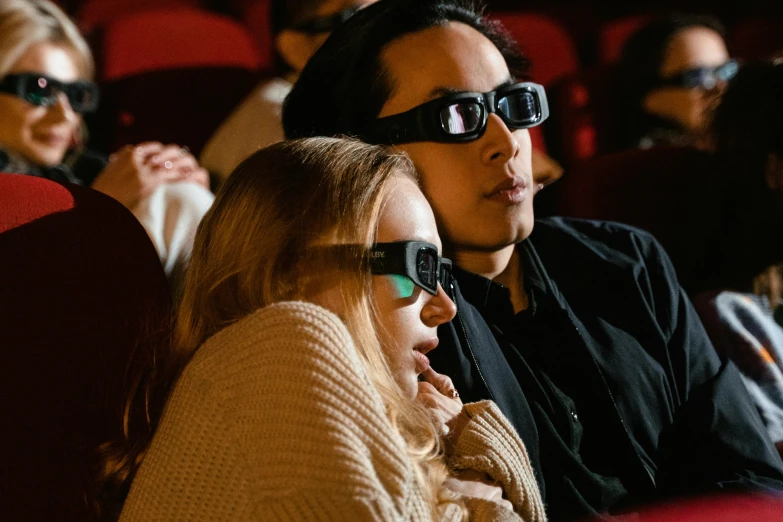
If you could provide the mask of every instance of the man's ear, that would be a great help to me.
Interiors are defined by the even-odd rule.
[[[765,180],[768,187],[774,190],[783,191],[783,158],[774,153],[768,153],[765,169]]]
[[[275,37],[275,45],[278,52],[283,59],[297,74],[301,72],[314,53],[312,37],[305,33],[288,29],[284,29]]]

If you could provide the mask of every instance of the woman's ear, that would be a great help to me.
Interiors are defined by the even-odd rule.
[[[314,44],[312,36],[305,33],[289,29],[284,29],[275,37],[275,45],[278,53],[289,66],[298,74],[303,70],[306,64],[318,48]]]
[[[783,192],[783,158],[774,153],[768,153],[765,169],[765,179],[767,186],[771,189]]]

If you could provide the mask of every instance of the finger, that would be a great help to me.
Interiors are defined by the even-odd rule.
[[[189,149],[173,145],[166,145],[159,150],[151,159],[152,162],[156,164],[162,164],[168,161],[173,163],[178,162],[186,158],[192,159],[195,164],[195,159],[192,154],[190,154]]]
[[[210,179],[208,171],[202,168],[199,168],[189,173],[187,179],[204,187],[204,188],[210,189]]]
[[[417,382],[419,394],[430,395],[434,397],[443,395],[430,383],[425,381],[421,381]]]
[[[172,169],[167,169],[164,167],[159,167],[151,169],[153,174],[158,181],[164,182],[168,182],[183,181],[188,179],[188,173],[180,170]]]
[[[175,170],[189,174],[200,168],[196,160],[193,156],[188,155],[184,157],[177,156],[172,159],[168,159],[164,160],[161,166],[164,168],[171,170]]]
[[[133,152],[137,155],[142,158],[146,161],[152,156],[160,152],[164,147],[164,146],[161,142],[144,142],[137,145],[133,147]]]
[[[453,384],[452,380],[447,376],[436,372],[430,367],[422,373],[425,381],[430,383],[442,394],[449,398],[454,399],[459,398],[459,394]]]

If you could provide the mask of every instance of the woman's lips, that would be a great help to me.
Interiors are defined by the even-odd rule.
[[[433,337],[414,346],[413,351],[417,375],[427,370],[430,366],[429,360],[425,354],[437,347],[439,341],[437,337]]]

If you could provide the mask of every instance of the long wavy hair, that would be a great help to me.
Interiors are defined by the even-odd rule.
[[[403,394],[387,364],[375,326],[376,317],[367,258],[346,253],[323,257],[321,245],[325,242],[371,246],[376,236],[379,217],[394,176],[414,176],[415,171],[408,157],[384,148],[344,139],[330,138],[310,138],[279,143],[261,150],[240,164],[218,191],[214,204],[199,226],[170,347],[158,354],[132,392],[125,413],[124,440],[103,446],[103,466],[100,474],[103,496],[99,501],[105,520],[118,516],[132,479],[143,460],[162,414],[163,407],[181,372],[207,338],[260,308],[279,301],[306,299],[310,288],[333,269],[342,271],[340,290],[343,307],[341,315],[354,340],[364,366],[386,406],[388,417],[406,442],[423,494],[437,520],[447,505],[457,501],[442,487],[448,473],[442,460],[439,434],[424,406]]]

